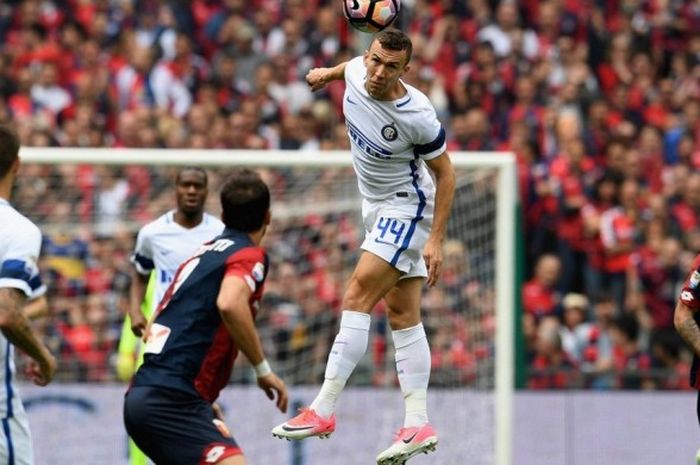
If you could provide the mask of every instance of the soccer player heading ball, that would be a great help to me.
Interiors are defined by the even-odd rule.
[[[311,436],[327,436],[335,430],[335,404],[349,377],[367,349],[371,312],[380,299],[384,299],[392,332],[399,381],[405,403],[405,419],[394,443],[376,458],[379,465],[391,465],[400,463],[420,453],[434,450],[438,436],[428,421],[426,401],[431,361],[430,350],[420,315],[421,294],[424,282],[433,287],[439,277],[442,261],[442,243],[454,194],[455,174],[445,145],[445,133],[427,96],[399,79],[408,70],[412,51],[411,41],[402,31],[388,29],[377,33],[364,55],[330,68],[311,69],[305,78],[313,90],[320,90],[330,81],[344,79],[346,83],[343,106],[359,188],[363,198],[362,212],[366,233],[360,257],[343,296],[340,328],[328,359],[323,386],[309,408],[302,409],[301,414],[273,429],[274,436],[290,439],[301,439]]]

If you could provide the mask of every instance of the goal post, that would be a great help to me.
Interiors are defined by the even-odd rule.
[[[493,390],[493,448],[491,460],[483,462],[495,465],[512,465],[513,410],[515,361],[515,319],[518,314],[516,307],[516,248],[518,193],[515,159],[513,154],[505,152],[455,152],[450,155],[458,175],[458,190],[454,208],[462,208],[458,215],[466,215],[468,221],[452,224],[448,232],[456,231],[468,238],[470,227],[482,227],[481,223],[492,218],[495,223],[483,232],[493,242],[478,258],[492,275],[493,287],[494,354],[492,365],[492,380],[474,384],[475,389]],[[309,152],[305,151],[259,151],[212,149],[203,150],[177,149],[65,148],[23,147],[20,152],[22,164],[50,165],[58,167],[67,165],[170,167],[192,165],[208,168],[228,169],[236,167],[295,170],[343,169],[351,167],[350,152],[340,151]],[[359,198],[342,197],[324,207],[324,192],[319,192],[306,203],[302,202],[303,196],[285,201],[286,215],[293,215],[300,210],[313,212],[315,208],[343,208],[346,203],[356,209],[360,207]],[[484,189],[492,189],[493,209],[476,218],[471,211],[482,207],[479,202]],[[312,180],[300,184],[301,188],[314,185]],[[477,195],[475,203],[470,205],[468,197]],[[462,191],[459,184],[460,173],[464,174]],[[459,389],[460,385],[456,383],[447,387]],[[275,200],[273,191],[273,217],[275,213]],[[355,184],[354,176],[348,170],[348,175]],[[482,321],[488,321],[487,316],[481,314]],[[334,187],[331,179],[328,188]]]

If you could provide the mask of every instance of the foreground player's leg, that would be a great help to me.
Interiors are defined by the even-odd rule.
[[[427,406],[427,393],[431,364],[431,354],[424,328],[420,320],[420,293],[423,279],[412,279],[402,280],[387,296],[386,300],[389,310],[390,323],[394,329],[392,333],[395,349],[396,368],[405,404],[405,414],[403,427],[395,434],[395,440],[390,447],[377,456],[378,465],[389,465],[400,464],[416,455],[435,450],[437,443],[437,434],[428,421]]]
[[[333,414],[337,400],[354,368],[364,355],[367,349],[370,324],[370,315],[365,313],[346,310],[342,312],[340,330],[336,337],[328,358],[325,374],[325,379],[320,391],[310,407],[322,416],[328,418]]]
[[[398,280],[400,273],[385,261],[375,255],[364,252],[360,258],[343,300],[343,308],[358,309],[342,311],[340,328],[330,352],[327,363],[324,382],[318,394],[309,408],[303,408],[299,415],[284,423],[273,428],[272,432],[275,437],[290,439],[303,439],[311,436],[328,437],[335,429],[335,405],[348,379],[366,351],[370,325],[369,313],[377,303]]]

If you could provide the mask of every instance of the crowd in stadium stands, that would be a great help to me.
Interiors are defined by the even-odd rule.
[[[397,25],[412,34],[415,60],[405,79],[429,95],[447,131],[450,151],[502,150],[516,153],[523,211],[526,279],[522,292],[524,345],[528,386],[535,388],[685,388],[689,355],[673,329],[672,314],[680,283],[700,243],[700,9],[698,1],[638,0],[404,1]],[[333,64],[357,54],[366,44],[348,29],[336,1],[310,0],[3,0],[0,5],[0,122],[14,124],[26,146],[290,149],[346,149],[348,144],[341,112],[342,82],[314,96],[302,79],[309,67]],[[50,284],[53,318],[40,323],[62,359],[64,380],[114,380],[112,360],[127,299],[129,260],[135,228],[171,206],[171,172],[163,169],[68,166],[27,166],[14,203],[46,227],[43,269]],[[274,339],[277,361],[290,363],[283,373],[294,382],[317,382],[338,313],[339,293],[352,263],[356,243],[339,243],[344,219],[327,215],[310,222],[282,224],[276,234],[288,247],[271,274],[264,336]],[[448,242],[443,283],[425,294],[425,315],[433,349],[434,384],[472,383],[493,345],[475,343],[461,313],[450,306],[450,286],[465,286],[456,295],[469,295],[468,282],[459,276],[463,244]],[[379,323],[365,380],[388,385],[385,330]],[[483,317],[481,333],[492,333],[493,321]],[[49,226],[71,223],[70,233]],[[344,232],[356,242],[359,231]]]

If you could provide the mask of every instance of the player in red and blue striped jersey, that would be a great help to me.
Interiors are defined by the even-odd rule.
[[[179,465],[205,464],[242,465],[246,463],[240,448],[211,406],[229,379],[234,361],[239,351],[243,352],[255,368],[259,385],[282,412],[286,411],[288,398],[285,384],[271,370],[265,358],[254,321],[267,273],[267,257],[260,244],[270,220],[268,188],[254,171],[239,169],[226,180],[221,191],[222,219],[226,227],[221,235],[203,245],[181,265],[146,331],[147,336],[143,366],[139,368],[125,397],[124,418],[127,431],[134,441],[156,464]]]
[[[698,390],[698,398],[696,406],[697,416],[700,424],[700,312],[698,311],[700,308],[700,254],[698,254],[693,261],[691,266],[691,270],[683,285],[674,314],[674,324],[676,329],[681,337],[691,349],[694,355],[690,372],[690,383],[694,388]],[[700,449],[696,455],[698,463],[700,463]]]

